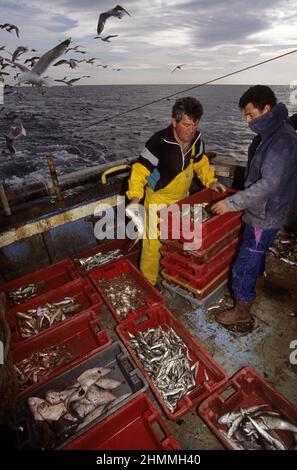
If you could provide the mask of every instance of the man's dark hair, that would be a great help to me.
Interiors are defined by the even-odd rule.
[[[252,103],[254,107],[263,112],[265,105],[270,105],[272,109],[277,103],[277,99],[274,93],[270,87],[263,85],[256,85],[249,88],[241,97],[239,101],[239,108],[244,109],[248,103]]]
[[[201,119],[203,113],[203,109],[202,105],[199,101],[192,97],[184,97],[177,100],[176,101],[172,109],[172,118],[175,118],[178,123],[182,118],[183,113],[190,117],[194,122]]]

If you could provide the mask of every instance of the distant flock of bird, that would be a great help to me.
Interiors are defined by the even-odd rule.
[[[44,73],[51,64],[54,66],[67,65],[72,69],[76,69],[79,63],[95,64],[98,59],[94,57],[87,59],[78,60],[72,58],[68,59],[61,59],[55,62],[61,56],[72,50],[76,53],[86,54],[86,51],[80,50],[80,46],[70,47],[71,39],[67,39],[42,55],[42,57],[34,56],[25,60],[24,64],[18,62],[21,55],[28,52],[29,48],[22,46],[17,47],[13,53],[5,50],[5,46],[0,46],[0,52],[3,51],[9,54],[12,58],[2,57],[0,54],[0,82],[4,83],[4,77],[11,75],[5,71],[6,67],[17,68],[21,71],[15,75],[14,79],[17,80],[16,86],[22,83],[29,83],[37,87],[38,91],[43,95],[46,91],[46,87],[51,84],[49,78],[44,76]],[[102,38],[101,34],[105,26],[106,20],[111,17],[116,17],[120,19],[126,14],[131,16],[129,12],[119,5],[99,15],[97,27],[97,36],[93,37],[109,43],[112,38],[118,37],[118,35],[109,35]],[[21,136],[26,136],[26,131],[20,118],[15,114],[13,122],[5,138],[7,148],[12,155],[15,155],[16,149],[14,141]],[[71,86],[76,82],[84,78],[90,78],[89,74],[80,77],[69,79],[66,76],[62,79],[55,79],[54,81]],[[10,33],[15,32],[17,37],[19,37],[19,29],[16,25],[6,23],[0,24],[0,28]],[[6,83],[4,86],[4,95],[16,93],[19,99],[22,99],[22,94]],[[108,64],[103,64],[97,63],[96,67],[108,68]],[[116,67],[111,70],[117,71],[121,69]],[[31,52],[37,52],[36,49],[31,49]],[[29,64],[30,69],[25,64]]]
[[[46,87],[52,84],[50,78],[43,75],[51,64],[56,67],[63,65],[67,65],[72,69],[76,69],[80,63],[95,64],[98,59],[94,57],[80,60],[72,58],[66,59],[61,59],[56,62],[62,55],[72,51],[76,53],[85,54],[86,52],[78,45],[70,48],[71,38],[64,41],[42,55],[41,57],[35,56],[26,59],[23,64],[18,62],[21,55],[29,51],[28,47],[18,46],[13,53],[5,50],[5,46],[0,46],[0,50],[9,54],[12,58],[2,57],[0,54],[0,82],[5,83],[4,77],[11,75],[5,70],[7,67],[14,68],[21,70],[13,77],[17,81],[16,86],[25,83],[29,83],[37,87],[39,93],[43,95],[46,91]],[[129,12],[122,6],[118,5],[113,8],[99,15],[97,27],[97,35],[93,39],[100,39],[105,42],[110,42],[111,39],[119,36],[117,35],[109,35],[104,37],[100,34],[103,32],[107,19],[111,17],[116,17],[120,19],[125,15],[131,16]],[[21,136],[25,136],[26,132],[20,118],[16,116],[8,133],[5,135],[6,145],[10,153],[15,155],[16,151],[14,141]],[[75,83],[83,78],[90,78],[89,74],[80,77],[68,79],[66,75],[63,79],[54,79],[55,82],[62,83],[71,86]],[[0,24],[0,28],[10,33],[14,31],[17,37],[19,37],[19,29],[16,25],[6,23]],[[19,90],[15,90],[11,85],[4,84],[4,95],[9,94],[16,94],[19,99],[23,99],[23,95]],[[171,74],[178,69],[187,64],[180,64],[173,68]],[[108,68],[107,64],[98,63],[96,67]],[[112,71],[120,71],[120,68],[114,67]],[[36,49],[31,49],[30,52],[37,52]]]

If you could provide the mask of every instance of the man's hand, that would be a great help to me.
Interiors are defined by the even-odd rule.
[[[226,191],[226,187],[222,184],[218,182],[213,182],[209,184],[208,188],[214,191],[219,192],[219,191],[224,192]]]
[[[229,210],[224,200],[221,200],[211,206],[211,210],[217,215],[222,215],[228,212],[229,212]]]

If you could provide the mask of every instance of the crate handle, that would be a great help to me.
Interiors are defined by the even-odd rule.
[[[233,385],[229,384],[228,387],[227,387],[219,393],[218,394],[220,398],[224,403],[228,403],[235,395],[239,393],[239,389]]]
[[[139,317],[138,317],[134,320],[134,324],[137,325],[144,323],[149,320],[149,316],[145,313],[144,314]]]
[[[152,429],[158,440],[159,438],[160,442],[162,442],[166,439],[168,438],[168,431],[167,433],[162,422],[158,416],[156,416],[155,419],[153,419],[151,423]]]
[[[129,357],[123,353],[122,353],[117,356],[117,357],[120,367],[122,370],[122,371],[127,378],[130,377],[131,373],[133,372],[135,368],[131,361]]]

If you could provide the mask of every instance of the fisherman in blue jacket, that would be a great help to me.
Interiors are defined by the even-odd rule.
[[[248,163],[246,170],[245,189],[230,197],[216,203],[211,207],[216,214],[222,214],[232,211],[243,210],[244,231],[242,241],[232,271],[231,283],[235,302],[235,308],[220,313],[215,317],[218,322],[225,325],[231,325],[249,323],[251,319],[251,306],[256,297],[255,289],[257,278],[263,275],[266,252],[274,240],[278,232],[287,222],[293,209],[297,191],[297,135],[291,124],[286,122],[288,118],[288,111],[284,104],[278,103],[273,91],[267,86],[257,85],[248,89],[241,97],[239,101],[239,108],[244,110],[246,120],[251,130],[261,136],[261,142],[252,158]]]

